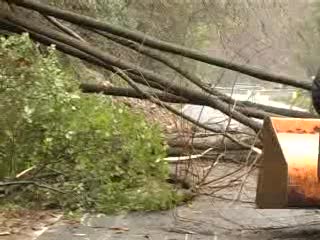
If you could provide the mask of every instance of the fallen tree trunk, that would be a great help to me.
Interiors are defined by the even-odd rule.
[[[166,141],[169,146],[173,148],[177,147],[186,149],[187,150],[194,149],[201,150],[205,150],[209,148],[212,148],[217,151],[223,151],[227,149],[238,150],[242,150],[247,148],[242,146],[220,134],[215,136],[203,137],[203,138],[188,136],[184,135],[183,137],[178,134],[174,136],[167,136]],[[262,146],[260,141],[254,137],[246,134],[233,134],[233,137],[239,141],[249,145],[261,148]]]
[[[243,65],[215,58],[202,53],[196,50],[185,48],[181,46],[156,39],[136,31],[132,31],[118,26],[100,22],[92,18],[83,16],[69,11],[63,10],[31,0],[10,0],[10,2],[22,7],[40,12],[42,14],[52,16],[79,25],[103,31],[138,42],[140,44],[152,47],[153,48],[187,57],[192,59],[238,72],[263,80],[292,86],[307,90],[311,90],[311,83],[288,77],[263,71],[262,70],[251,66]]]
[[[134,73],[138,75],[142,73],[147,79],[151,79],[159,84],[167,87],[168,92],[184,97],[188,99],[195,99],[201,102],[207,103],[208,106],[215,108],[227,115],[232,115],[232,117],[241,123],[248,126],[254,130],[259,131],[261,127],[261,124],[247,117],[241,113],[237,111],[232,109],[225,103],[219,99],[215,99],[200,92],[196,91],[180,86],[174,84],[161,77],[161,76],[150,71],[134,65],[122,60],[116,58],[108,54],[102,52],[98,49],[66,35],[56,31],[52,30],[49,31],[43,27],[37,26],[31,22],[14,16],[12,14],[8,14],[6,18],[11,22],[17,25],[25,28],[32,32],[45,36],[56,41],[57,47],[60,42],[64,44],[77,49],[95,57],[103,62],[110,65],[115,66],[125,71],[129,71]]]
[[[155,54],[152,48],[159,50],[176,54],[249,75],[262,80],[289,85],[308,90],[310,89],[311,84],[276,74],[264,72],[253,67],[235,64],[211,57],[198,51],[155,39],[143,34],[108,24],[99,22],[94,19],[67,11],[58,9],[32,0],[13,0],[9,1],[0,0],[0,28],[14,32],[29,32],[33,39],[48,45],[53,44],[61,51],[72,56],[82,59],[120,75],[118,69],[133,80],[133,86],[137,83],[149,86],[149,90],[144,90],[116,88],[103,88],[97,85],[82,84],[81,87],[84,92],[91,93],[98,93],[102,92],[105,94],[141,98],[150,100],[156,97],[158,106],[165,102],[174,102],[204,105],[214,108],[258,132],[262,125],[251,118],[258,118],[263,119],[269,116],[314,117],[314,115],[304,112],[281,109],[248,102],[236,101],[230,97],[214,89],[209,88],[195,75],[177,66],[168,59]],[[204,91],[199,91],[179,86],[166,78],[142,67],[138,67],[134,64],[115,57],[92,46],[81,37],[69,30],[52,17],[56,17],[74,24],[80,25],[123,45],[130,43],[127,47],[134,49],[138,52],[158,60],[179,73],[187,80],[191,82]],[[53,24],[62,30],[62,33],[36,21],[30,21],[23,13],[30,10],[38,12],[43,15]],[[205,129],[212,131],[217,131],[211,127],[201,126]],[[197,122],[185,116],[188,121],[197,124]],[[16,8],[15,5],[25,8]],[[174,112],[181,116],[178,112]]]

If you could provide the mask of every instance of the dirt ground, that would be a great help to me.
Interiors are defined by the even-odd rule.
[[[62,213],[57,211],[42,211],[20,210],[4,210],[0,212],[0,240],[29,240],[34,239],[38,236],[42,234],[47,228],[60,220],[62,216]]]
[[[124,239],[181,240],[205,240],[209,239],[216,240],[222,239],[227,240],[252,239],[269,240],[273,239],[290,240],[320,239],[320,211],[316,209],[287,209],[275,210],[257,209],[254,203],[255,197],[257,171],[252,172],[249,176],[245,174],[248,168],[244,168],[235,175],[231,175],[228,179],[212,184],[206,188],[206,193],[216,192],[214,195],[197,197],[191,204],[178,207],[170,211],[139,213],[132,213],[114,216],[107,216],[102,214],[94,215],[87,214],[83,216],[80,224],[69,224],[63,221],[59,221],[42,234],[37,240],[59,240],[63,239],[74,240],[109,240]],[[216,166],[209,177],[216,179],[239,168],[238,164],[222,163]],[[246,180],[244,186],[242,180]],[[230,186],[225,188],[220,186]]]

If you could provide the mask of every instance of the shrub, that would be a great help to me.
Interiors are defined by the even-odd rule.
[[[53,46],[49,48],[45,56],[39,52],[37,46],[25,35],[0,39],[0,110],[2,114],[0,121],[1,126],[0,141],[0,179],[12,178],[21,171],[34,166],[33,170],[23,176],[25,179],[32,180],[35,184],[26,187],[23,196],[19,195],[15,200],[21,201],[23,199],[33,203],[41,203],[41,206],[52,206],[73,209],[93,209],[105,212],[113,212],[123,210],[151,210],[168,208],[180,199],[165,181],[168,175],[168,165],[162,160],[165,154],[165,147],[160,129],[156,124],[151,125],[147,123],[141,114],[131,112],[129,108],[122,104],[116,103],[110,98],[99,95],[83,95],[78,88],[78,83],[74,78],[72,72],[60,64],[55,50]]]

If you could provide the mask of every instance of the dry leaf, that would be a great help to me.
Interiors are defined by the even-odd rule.
[[[129,228],[125,227],[111,227],[108,229],[112,230],[121,231],[129,231]]]
[[[83,234],[79,233],[77,234],[73,234],[73,236],[86,236],[86,234]]]
[[[43,229],[43,227],[41,226],[34,226],[30,228],[33,230],[38,231]]]
[[[5,232],[0,232],[0,236],[4,236],[11,235],[11,233],[7,231],[3,231]]]

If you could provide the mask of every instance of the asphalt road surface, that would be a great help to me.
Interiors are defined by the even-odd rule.
[[[84,215],[80,224],[72,225],[62,222],[57,222],[36,240],[119,240],[117,239],[130,240],[196,240],[237,240],[242,239],[277,240],[299,240],[320,239],[320,210],[314,209],[285,209],[277,210],[257,209],[254,203],[256,186],[256,171],[249,176],[241,180],[246,180],[243,185],[232,188],[221,189],[212,197],[203,196],[198,198],[191,204],[179,207],[173,210],[160,212],[136,213],[132,213],[114,216],[98,215]],[[212,177],[220,176],[237,168],[237,164],[231,164],[223,163],[218,165],[212,174]],[[209,186],[208,189],[215,189],[217,186]],[[241,196],[239,200],[235,200],[237,196]],[[233,180],[229,178],[227,181]]]

